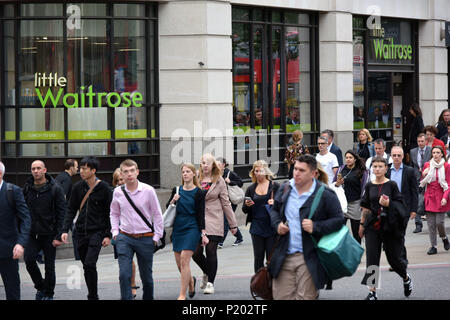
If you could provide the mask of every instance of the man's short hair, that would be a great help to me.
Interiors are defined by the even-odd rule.
[[[333,141],[334,137],[334,133],[333,130],[329,129],[326,129],[321,132],[322,134],[324,133],[328,135],[328,136],[332,138]]]
[[[0,172],[2,173],[2,177],[5,173],[5,166],[0,160]]]
[[[70,168],[74,167],[77,162],[75,159],[68,159],[65,161],[64,168],[65,170],[69,170]]]
[[[328,143],[328,141],[327,137],[324,136],[320,136],[319,135],[318,140],[321,140],[327,143]]]
[[[384,139],[380,138],[379,138],[375,140],[374,143],[379,144],[383,144],[383,147],[386,147],[386,141]]]
[[[372,165],[377,162],[381,162],[384,163],[385,166],[388,166],[388,164],[387,160],[383,157],[379,156],[375,156],[372,160]]]
[[[391,149],[391,155],[392,153],[392,152],[394,149],[395,148],[399,149],[401,151],[402,155],[404,155],[404,151],[402,147],[400,146],[393,146]]]
[[[426,137],[425,133],[422,133],[418,134],[417,138],[421,138],[422,137],[426,138]]]
[[[80,167],[85,165],[91,169],[91,170],[94,169],[97,171],[99,167],[100,164],[98,159],[96,157],[92,156],[85,156],[80,162]]]
[[[311,171],[317,170],[317,161],[315,157],[311,155],[307,154],[303,154],[305,155],[301,155],[295,160],[298,162],[302,162],[307,164]]]
[[[127,159],[121,162],[123,163],[120,164],[120,168],[122,171],[122,167],[130,167],[135,166],[136,169],[138,169],[138,165],[134,160],[130,159]]]

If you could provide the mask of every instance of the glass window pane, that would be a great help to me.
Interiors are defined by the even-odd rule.
[[[141,4],[115,4],[114,7],[114,16],[131,17],[145,17],[146,15],[145,9],[145,5]]]
[[[249,19],[249,10],[247,9],[236,7],[232,7],[232,20],[237,20],[248,21]]]
[[[147,109],[143,107],[137,108],[132,107],[128,108],[115,108],[115,133],[116,139],[124,139],[143,138],[147,138],[147,127]]]
[[[22,4],[20,9],[21,11],[21,16],[29,17],[34,16],[62,16],[63,14],[63,8],[62,4],[50,3],[52,4]]]
[[[70,15],[69,16],[73,14],[73,10],[70,10],[70,6],[77,6],[81,15],[81,17],[90,16],[105,16],[107,15],[106,8],[106,4],[102,4],[82,3],[70,3],[66,5],[69,12],[66,12],[66,15]]]
[[[262,9],[253,9],[252,13],[253,15],[252,20],[255,21],[264,21],[264,13]]]
[[[391,82],[389,73],[369,73],[368,82],[369,99],[368,104],[368,126],[374,140],[381,138],[387,141],[392,141],[393,138],[392,133],[392,114],[390,102],[391,90]]]
[[[108,147],[109,143],[105,142],[101,143],[96,142],[98,143],[69,143],[68,146],[68,155],[71,156],[82,156],[91,155],[96,156],[107,155],[108,153]]]
[[[16,140],[16,122],[15,109],[11,108],[6,108],[5,111],[5,140]]]
[[[20,122],[20,140],[64,140],[64,108],[19,108]]]
[[[281,72],[280,55],[281,33],[281,29],[276,28],[272,30],[272,44],[271,63],[272,77],[271,82],[272,86],[271,90],[272,100],[272,113],[274,129],[279,129],[281,124],[281,117],[280,113],[281,103]]]
[[[264,104],[263,83],[263,68],[262,64],[263,48],[263,28],[258,26],[254,32],[253,36],[254,70],[254,129],[261,129],[263,125],[263,108]],[[265,66],[265,67],[267,71],[267,66]]]
[[[234,125],[235,130],[241,127],[245,132],[250,124],[250,72],[249,49],[249,25],[244,24],[234,23],[233,26],[233,57],[234,61],[233,68],[233,103]]]
[[[286,132],[292,132],[296,130],[311,131],[311,118],[310,107],[311,103],[310,90],[310,41],[308,28],[304,28],[286,27],[286,74],[287,80],[286,107],[285,111],[286,119]]]
[[[21,156],[29,156],[33,157],[44,156],[64,156],[64,144],[60,143],[41,143],[37,144],[20,144],[19,151]]]
[[[6,105],[15,105],[15,96],[16,92],[15,87],[15,63],[14,40],[14,26],[13,21],[4,21],[4,27],[3,34],[5,43],[4,54],[3,53],[4,63],[5,82],[3,85],[5,86],[5,90],[0,91],[6,92],[5,99]]]
[[[292,24],[308,24],[310,23],[310,19],[309,14],[293,12],[286,12],[285,15],[285,23]]]
[[[114,90],[117,92],[131,92],[136,91],[142,94],[145,103],[146,85],[146,68],[145,59],[146,55],[145,48],[145,21],[119,20],[114,22],[114,45],[113,49],[114,53]]]
[[[353,95],[354,117],[354,122],[353,129],[358,130],[364,128],[364,31],[354,30],[353,33]]]
[[[3,17],[14,17],[14,5],[10,4],[8,5],[4,5],[3,8]],[[0,11],[1,13],[1,8]]]
[[[281,12],[277,11],[272,11],[272,22],[279,23],[281,22]]]
[[[63,21],[47,20],[22,20],[20,26],[19,71],[20,93],[20,105],[36,105],[39,101],[35,88],[35,74],[40,73],[48,76],[57,74],[63,76],[63,36],[62,31]],[[49,82],[47,81],[37,85],[40,89],[40,93],[44,98],[47,94],[49,88],[55,98],[60,87],[54,86],[49,86]],[[51,106],[51,99],[48,97],[46,105]]]
[[[100,108],[78,108],[68,109],[68,140],[92,140],[111,139],[111,133],[109,129],[107,118],[107,108],[104,107]]]
[[[143,154],[148,152],[147,149],[147,142],[145,141],[133,141],[131,142],[117,142],[115,145],[116,151],[116,155],[137,154]]]
[[[16,156],[16,144],[14,143],[6,143],[5,146],[5,156],[9,157],[13,157]]]
[[[151,73],[150,74],[150,80],[149,89],[150,91],[148,93],[149,97],[148,102],[151,103],[155,103],[157,102],[156,91],[156,83],[157,79],[155,77],[156,72],[155,71],[156,66],[155,57],[155,41],[157,37],[155,35],[156,26],[157,22],[152,20],[149,24],[149,31],[147,35],[149,43],[150,43],[150,51],[148,55],[150,59],[150,65],[147,72]]]
[[[67,92],[79,92],[81,87],[84,85],[86,92],[91,85],[93,92],[110,92],[110,74],[108,46],[109,42],[106,33],[107,20],[81,20],[81,29],[67,30],[67,63],[68,67],[67,78]]]

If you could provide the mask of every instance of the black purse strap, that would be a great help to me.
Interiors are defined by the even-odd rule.
[[[136,206],[128,194],[125,189],[125,185],[122,185],[121,188],[126,198],[130,204],[138,214],[141,218],[154,233],[154,229],[153,226],[146,218],[142,213]]]

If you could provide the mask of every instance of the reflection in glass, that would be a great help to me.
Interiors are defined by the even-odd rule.
[[[39,156],[45,157],[50,156],[64,156],[64,144],[60,143],[41,143],[37,144],[21,144],[19,148],[19,156],[34,156],[38,157]]]
[[[15,109],[11,108],[6,108],[5,111],[5,140],[16,140],[16,123],[15,119],[16,119],[15,113]]]
[[[106,155],[108,154],[108,150],[107,145],[109,144],[105,142],[103,143],[69,143],[68,146],[68,155],[71,156],[83,156],[88,155],[99,156]]]
[[[249,19],[249,10],[247,9],[235,7],[232,7],[232,18],[233,20],[237,20],[248,21]]]
[[[14,42],[14,28],[13,21],[5,21],[4,24],[3,37],[4,35],[5,46],[4,50],[5,54],[3,56],[4,60],[5,86],[6,86],[5,90],[0,90],[1,91],[6,93],[5,97],[5,101],[6,105],[15,105],[15,96],[16,92],[15,87],[15,65]]]
[[[369,76],[368,86],[369,96],[369,103],[368,116],[369,128],[374,139],[381,138],[387,141],[392,140],[392,116],[391,107],[389,102],[390,100],[390,77],[388,73],[370,73]],[[390,128],[391,130],[385,130]]]
[[[57,73],[59,76],[63,76],[63,21],[49,20],[23,20],[20,24],[19,65],[20,101],[20,105],[35,105],[40,103],[37,95],[35,91],[35,73],[39,73],[48,75]],[[45,85],[40,87],[41,93],[44,97],[49,89],[52,91],[54,96],[57,96],[58,87]],[[47,106],[51,105],[50,99],[47,99]]]
[[[143,4],[114,4],[114,16],[131,17],[145,17],[145,5]]]
[[[134,139],[147,138],[147,120],[146,113],[147,109],[131,107],[129,108],[115,108],[115,134],[116,139]],[[142,144],[135,142],[128,142],[124,143],[117,143],[116,148],[121,148],[116,150],[116,154],[125,154],[127,153],[131,154],[146,153],[146,148],[142,149]]]
[[[245,24],[233,23],[233,57],[234,61],[233,66],[233,100],[234,128],[241,127],[245,128],[250,125],[250,71],[249,48],[249,26]]]
[[[353,33],[353,95],[354,117],[354,124],[353,129],[356,130],[364,128],[364,39],[364,31],[360,30],[354,30]]]
[[[137,154],[144,154],[148,152],[147,149],[147,142],[143,141],[133,141],[131,142],[119,142],[115,143],[116,153],[116,155]]]
[[[67,8],[68,8],[73,5],[77,6],[80,8],[80,12],[82,17],[91,16],[106,16],[107,12],[106,11],[106,6],[105,4],[85,3],[71,3],[67,4]],[[66,15],[71,15],[71,12],[67,13],[66,11]]]
[[[281,106],[281,76],[280,53],[281,33],[281,29],[276,28],[272,30],[272,57],[271,62],[272,78],[271,82],[272,86],[272,100],[273,118],[273,122],[274,128],[280,128],[281,120],[280,112]]]
[[[145,53],[145,21],[125,20],[114,21],[114,28],[115,32],[113,49],[114,69],[114,90],[117,92],[130,92],[137,91],[142,93],[144,103],[145,101],[146,76]]]
[[[20,8],[21,16],[27,17],[50,16],[62,16],[63,14],[63,8],[62,4],[50,3],[52,4],[22,4]]]
[[[254,66],[254,129],[261,129],[263,125],[263,107],[264,103],[263,80],[262,58],[263,56],[263,31],[264,29],[260,26],[255,28],[253,36],[253,52],[254,58],[253,62]]]

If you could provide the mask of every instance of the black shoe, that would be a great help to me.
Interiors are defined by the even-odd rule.
[[[37,291],[35,296],[35,300],[43,300],[45,296],[44,292],[40,291]]]
[[[370,291],[368,295],[365,299],[366,300],[378,300],[376,293],[377,292],[371,291]]]
[[[408,280],[404,281],[403,280],[404,289],[404,293],[405,297],[409,297],[411,293],[413,288],[413,284],[412,279],[410,274],[406,274],[408,275]]]
[[[437,248],[434,247],[430,247],[430,248],[427,253],[428,255],[432,255],[437,254]]]
[[[389,272],[394,272],[394,269],[391,267],[389,267]]]
[[[447,252],[450,248],[450,244],[447,236],[445,239],[443,239],[444,248]]]
[[[193,279],[194,284],[193,285],[194,289],[191,293],[189,290],[189,298],[193,298],[194,297],[196,292],[195,293],[196,279],[194,276]]]
[[[422,227],[418,226],[416,226],[415,231],[414,229],[413,233],[418,233],[422,232]]]

